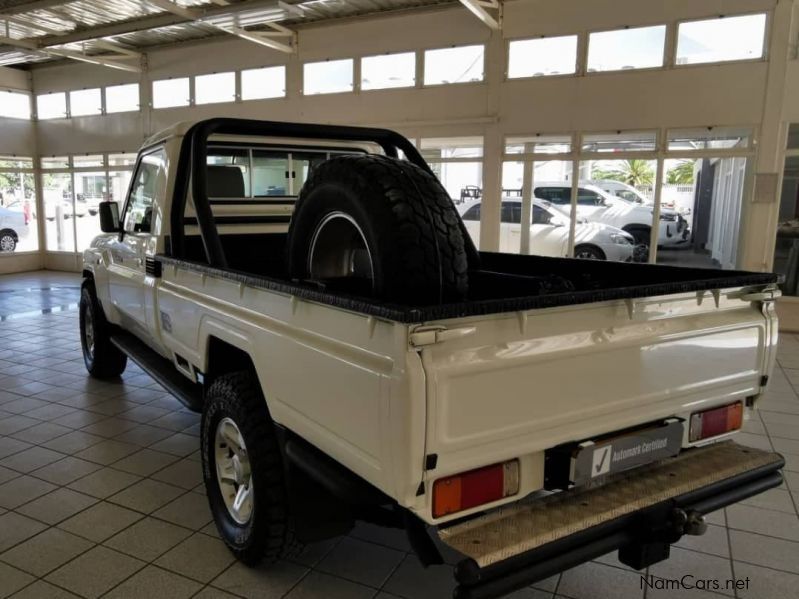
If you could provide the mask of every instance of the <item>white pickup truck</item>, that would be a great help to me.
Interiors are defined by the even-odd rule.
[[[85,364],[95,378],[118,377],[130,357],[189,407],[202,412],[203,476],[218,532],[236,556],[247,564],[280,558],[298,544],[344,533],[359,519],[405,529],[423,564],[441,563],[443,545],[459,554],[455,597],[497,597],[615,549],[623,562],[639,569],[668,557],[670,545],[684,534],[702,534],[705,514],[780,484],[783,460],[776,454],[740,446],[731,440],[762,398],[775,359],[777,327],[774,311],[777,275],[477,252],[447,195],[411,142],[388,130],[216,118],[175,126],[150,138],[141,149],[125,205],[100,204],[101,234],[84,254],[80,323]]]

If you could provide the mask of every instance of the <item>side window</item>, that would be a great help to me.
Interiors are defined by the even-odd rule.
[[[253,197],[285,196],[290,195],[288,175],[289,167],[288,153],[279,151],[254,150],[252,154],[253,164]]]
[[[209,167],[207,173],[207,192],[209,197],[213,199],[224,198],[237,198],[250,197],[250,167],[249,150],[242,148],[210,147],[208,150],[207,163]]]
[[[478,203],[473,206],[466,211],[462,217],[463,220],[478,221],[480,220],[480,204]]]
[[[516,202],[502,202],[501,213],[501,222],[507,223],[518,224],[521,222],[521,204]]]
[[[593,191],[582,188],[578,188],[578,196],[577,201],[578,205],[593,206],[597,206],[602,204],[603,202],[602,196],[597,193]]]
[[[325,152],[313,153],[308,153],[292,153],[292,171],[291,175],[293,182],[293,186],[292,195],[298,196],[301,189],[313,170],[328,158]],[[337,155],[332,153],[331,157]]]
[[[152,226],[153,203],[158,194],[165,193],[165,150],[161,148],[142,157],[137,167],[125,211],[123,222],[123,231],[131,233],[150,233]]]
[[[567,187],[537,187],[534,193],[535,197],[549,201],[555,204],[564,205],[570,204],[571,189]]]
[[[533,224],[550,224],[552,216],[548,211],[539,206],[533,205]]]

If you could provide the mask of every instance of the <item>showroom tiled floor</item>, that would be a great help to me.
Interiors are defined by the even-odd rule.
[[[52,598],[71,597],[242,597],[306,599],[380,598],[441,599],[451,596],[451,565],[422,570],[401,533],[360,525],[347,537],[309,547],[304,553],[269,570],[247,568],[235,563],[214,532],[202,487],[198,453],[198,417],[186,411],[137,368],[131,365],[119,383],[103,383],[88,379],[81,360],[77,330],[78,278],[70,275],[40,273],[0,277],[0,597]],[[748,423],[741,441],[783,452],[788,462],[784,486],[711,516],[708,534],[680,542],[669,561],[651,567],[650,575],[670,579],[689,574],[698,579],[749,578],[749,588],[737,591],[737,598],[774,599],[799,596],[799,395],[799,336],[783,335],[780,344],[778,368],[758,419]],[[690,597],[719,598],[719,593],[642,589],[640,577],[609,555],[512,595],[516,599],[537,599],[560,596],[578,599]]]

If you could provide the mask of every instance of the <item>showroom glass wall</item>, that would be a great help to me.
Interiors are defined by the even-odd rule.
[[[773,270],[784,275],[786,279],[781,286],[782,293],[789,296],[799,296],[799,123],[789,125],[787,144],[785,155],[774,257]]]
[[[36,208],[36,194],[34,164],[32,157],[0,156],[0,253],[19,252],[31,252],[39,250],[38,229],[38,216]]]
[[[738,241],[743,215],[743,197],[751,178],[748,167],[753,153],[752,128],[740,127],[550,135],[506,136],[503,159],[500,228],[500,252],[637,261],[697,267],[736,269],[738,257]],[[463,214],[472,235],[479,231],[479,214]]]
[[[132,153],[83,155],[42,157],[41,164],[42,194],[45,218],[45,246],[48,252],[81,252],[89,247],[92,239],[100,233],[98,211],[100,202],[108,200],[117,201],[121,205],[126,195],[136,155]]]

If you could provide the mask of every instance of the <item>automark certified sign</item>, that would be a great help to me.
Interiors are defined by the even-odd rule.
[[[677,455],[681,448],[683,433],[682,422],[674,420],[660,426],[598,443],[588,442],[579,449],[573,460],[573,469],[571,480],[577,485],[603,475],[622,471],[648,463]]]

